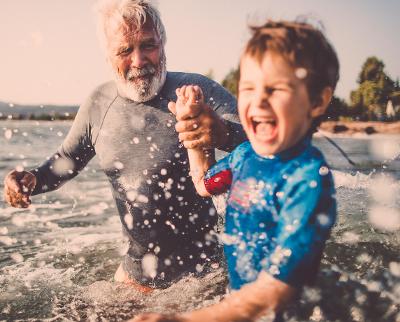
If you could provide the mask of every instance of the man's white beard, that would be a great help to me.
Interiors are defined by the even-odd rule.
[[[116,72],[115,73],[117,84],[118,90],[121,96],[127,98],[136,102],[145,102],[150,100],[156,96],[159,92],[164,84],[166,77],[167,73],[166,68],[166,61],[164,53],[161,57],[160,62],[158,66],[149,66],[141,69],[133,68],[127,72],[126,79]],[[149,74],[153,74],[151,77],[143,80],[135,79],[138,76],[143,76]]]

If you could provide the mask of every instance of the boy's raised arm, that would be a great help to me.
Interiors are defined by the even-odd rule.
[[[214,153],[210,150],[194,149],[188,149],[188,155],[190,166],[190,173],[192,180],[199,195],[206,197],[211,195],[207,190],[205,186],[204,179],[205,174],[210,167],[215,163]]]
[[[176,90],[177,98],[176,103],[170,102],[168,106],[171,112],[175,114],[178,122],[176,126],[177,128],[181,126],[180,121],[188,121],[205,111],[204,98],[201,88],[197,86],[190,86],[184,86]],[[179,137],[188,152],[188,156],[190,164],[190,173],[197,192],[203,197],[210,196],[210,194],[207,190],[204,183],[204,176],[207,171],[215,162],[214,154],[213,150],[205,150],[202,148],[194,148],[180,133]],[[191,125],[196,129],[196,125],[195,123]]]

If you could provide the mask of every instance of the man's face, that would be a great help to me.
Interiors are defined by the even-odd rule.
[[[241,122],[255,152],[263,157],[281,152],[295,145],[306,133],[310,127],[313,118],[318,116],[317,109],[313,109],[304,80],[297,77],[294,69],[282,57],[268,52],[262,59],[261,64],[253,57],[246,55],[241,59],[241,73],[239,83],[238,110]]]
[[[165,80],[166,74],[166,66],[164,49],[159,36],[156,31],[152,22],[149,20],[138,29],[134,26],[130,26],[123,22],[108,25],[106,33],[107,51],[109,60],[116,76],[119,91],[124,96],[134,101],[141,102],[147,101],[153,98],[161,88]]]

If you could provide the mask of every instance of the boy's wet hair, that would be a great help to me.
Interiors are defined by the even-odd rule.
[[[300,78],[304,78],[310,99],[312,103],[317,103],[317,100],[325,87],[331,87],[334,91],[339,77],[339,62],[335,51],[322,32],[310,24],[304,22],[270,21],[261,26],[257,27],[251,26],[252,36],[248,42],[242,56],[249,55],[261,63],[266,53],[269,52],[279,55],[295,69],[296,75]]]

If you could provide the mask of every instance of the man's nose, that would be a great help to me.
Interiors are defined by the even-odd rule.
[[[145,54],[142,50],[138,49],[136,51],[135,49],[131,55],[131,66],[138,68],[140,68],[144,67],[147,63],[147,59]]]

